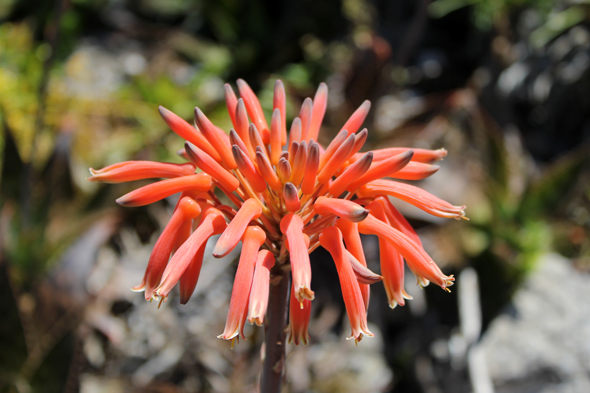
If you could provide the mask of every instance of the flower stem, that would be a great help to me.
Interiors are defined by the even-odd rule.
[[[279,393],[283,376],[283,372],[285,361],[287,310],[289,296],[289,278],[288,271],[284,268],[285,264],[277,265],[273,268],[272,275],[277,278],[271,281],[269,292],[269,302],[267,315],[268,321],[265,331],[265,355],[260,385],[260,393]]]

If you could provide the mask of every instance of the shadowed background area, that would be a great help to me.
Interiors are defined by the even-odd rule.
[[[418,185],[455,205],[467,205],[468,223],[434,218],[407,204],[396,204],[418,231],[425,248],[446,274],[456,274],[457,284],[449,295],[432,285],[421,291],[408,271],[406,287],[414,299],[391,311],[382,284],[373,284],[368,319],[375,336],[356,345],[344,339],[350,333],[336,271],[328,253],[321,249],[312,254],[314,299],[309,346],[287,347],[286,392],[480,392],[590,392],[590,312],[585,302],[590,295],[590,160],[590,5],[570,0],[346,0],[342,1],[136,0],[0,0],[0,392],[257,392],[263,331],[246,326],[247,340],[230,349],[229,343],[214,338],[223,331],[238,250],[223,259],[207,257],[193,299],[185,306],[179,305],[177,292],[159,309],[128,289],[140,283],[152,247],[174,208],[177,196],[146,207],[129,209],[117,206],[114,199],[145,183],[107,185],[87,182],[88,170],[130,159],[183,162],[176,154],[184,142],[166,127],[157,110],[159,104],[190,121],[196,105],[225,132],[232,128],[223,97],[223,84],[242,77],[253,87],[270,119],[274,80],[286,83],[288,124],[320,82],[326,81],[330,93],[320,143],[329,142],[350,115],[367,98],[373,105],[364,125],[369,131],[366,149],[401,146],[449,150],[439,172]],[[379,272],[378,240],[370,236],[363,238],[369,268]]]

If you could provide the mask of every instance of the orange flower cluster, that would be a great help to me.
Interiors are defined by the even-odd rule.
[[[195,109],[195,127],[161,106],[160,114],[171,129],[186,141],[182,154],[189,162],[185,164],[132,161],[115,164],[100,170],[92,170],[89,180],[116,183],[151,178],[166,179],[140,188],[116,200],[121,206],[140,206],[150,204],[177,193],[180,197],[170,221],[159,238],[151,254],[143,281],[133,290],[144,291],[146,299],[165,299],[175,285],[179,282],[181,304],[189,301],[197,283],[207,242],[211,236],[221,234],[212,253],[216,258],[228,255],[241,240],[242,246],[225,329],[220,338],[232,340],[241,334],[246,320],[259,326],[264,323],[268,300],[271,271],[275,265],[291,269],[292,284],[289,317],[290,342],[307,344],[312,299],[310,253],[320,245],[331,253],[338,272],[344,300],[354,339],[359,342],[364,335],[373,336],[367,326],[366,312],[369,301],[369,285],[382,280],[392,308],[410,298],[404,290],[404,259],[423,287],[431,282],[447,290],[455,278],[444,274],[424,250],[416,233],[389,200],[389,196],[401,199],[439,217],[464,218],[464,207],[454,206],[412,185],[382,178],[417,180],[428,177],[439,169],[431,163],[447,155],[445,150],[394,148],[359,153],[367,137],[367,129],[359,131],[371,105],[367,100],[358,108],[326,149],[316,142],[327,106],[328,90],[326,84],[320,84],[314,99],[306,98],[287,135],[285,90],[281,80],[275,83],[272,119],[269,128],[258,99],[245,81],[238,79],[239,99],[229,85],[225,85],[227,107],[234,127],[228,134],[213,124],[199,109]],[[359,234],[370,234],[379,236],[381,257],[381,276],[368,270]]]

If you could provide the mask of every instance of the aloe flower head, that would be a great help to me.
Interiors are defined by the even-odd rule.
[[[445,150],[394,148],[361,152],[368,135],[367,129],[360,130],[371,106],[366,100],[352,115],[332,141],[325,147],[317,142],[328,99],[328,87],[321,83],[314,98],[305,100],[297,117],[287,126],[285,89],[281,80],[275,83],[272,115],[268,124],[258,99],[245,81],[237,80],[240,99],[229,85],[225,85],[226,102],[233,128],[227,132],[214,125],[199,108],[195,108],[195,127],[162,106],[159,112],[169,127],[186,142],[180,154],[188,162],[179,164],[144,161],[127,161],[92,171],[89,180],[116,183],[152,178],[161,180],[135,190],[116,200],[122,206],[141,206],[153,203],[175,194],[180,194],[171,218],[154,246],[142,281],[134,290],[143,291],[147,300],[165,300],[175,286],[179,286],[181,304],[189,300],[197,284],[207,242],[213,235],[220,235],[213,250],[213,257],[224,257],[242,242],[225,328],[219,338],[233,340],[241,335],[246,321],[260,326],[265,324],[270,286],[277,269],[290,270],[291,281],[288,334],[292,344],[309,343],[308,328],[314,295],[309,254],[321,245],[331,254],[336,267],[351,328],[351,339],[357,341],[374,334],[368,329],[366,314],[369,302],[369,285],[382,281],[385,287],[390,307],[402,306],[409,297],[404,288],[404,260],[422,287],[432,282],[446,290],[453,284],[454,277],[445,275],[425,251],[415,231],[390,201],[390,196],[405,201],[435,216],[459,219],[465,217],[464,206],[454,206],[405,181],[419,180],[434,174],[439,167],[431,164],[447,155]],[[367,268],[360,234],[378,235],[380,247],[380,276]]]

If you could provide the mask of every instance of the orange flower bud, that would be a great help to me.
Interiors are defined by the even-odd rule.
[[[244,101],[249,117],[255,125],[260,133],[263,141],[266,144],[270,143],[270,139],[269,128],[266,122],[262,108],[256,96],[248,84],[243,79],[238,79],[237,83],[240,95]]]
[[[243,204],[236,215],[224,231],[217,242],[213,252],[214,257],[219,258],[227,255],[234,249],[244,234],[251,220],[258,218],[263,213],[260,204],[254,199],[248,199]]]
[[[341,129],[347,131],[347,136],[356,133],[363,123],[370,109],[371,105],[370,101],[365,100],[357,110],[353,114]]]
[[[188,142],[185,142],[185,150],[190,161],[196,166],[212,177],[222,185],[226,189],[231,192],[235,191],[240,185],[239,180],[204,152]]]
[[[191,164],[185,164],[163,163],[148,161],[128,161],[111,165],[99,170],[90,169],[92,176],[87,179],[90,181],[97,181],[109,183],[118,183],[145,179],[154,178],[173,178],[191,175],[195,173],[195,167]]]
[[[332,214],[345,219],[349,221],[356,222],[364,220],[369,213],[369,211],[360,205],[354,202],[348,200],[322,197],[317,198],[314,204],[314,209],[317,214],[324,215]]]
[[[188,191],[209,191],[212,185],[211,176],[204,174],[198,174],[194,175],[186,176],[161,181],[139,188],[117,199],[116,202],[120,205],[128,207],[144,206],[158,201],[179,192]]]
[[[310,122],[307,134],[306,141],[317,140],[319,134],[320,128],[322,122],[327,108],[328,88],[325,83],[320,83],[315,96],[313,100],[313,105]]]
[[[286,100],[285,89],[283,84],[281,80],[277,80],[274,87],[273,102],[273,111],[278,109],[280,113],[281,125],[281,145],[285,145],[287,141],[286,118]]]
[[[200,131],[196,129],[184,120],[172,112],[161,106],[159,108],[160,114],[171,129],[182,138],[192,143],[197,146],[218,162],[221,162],[221,157],[214,147],[210,144]]]

